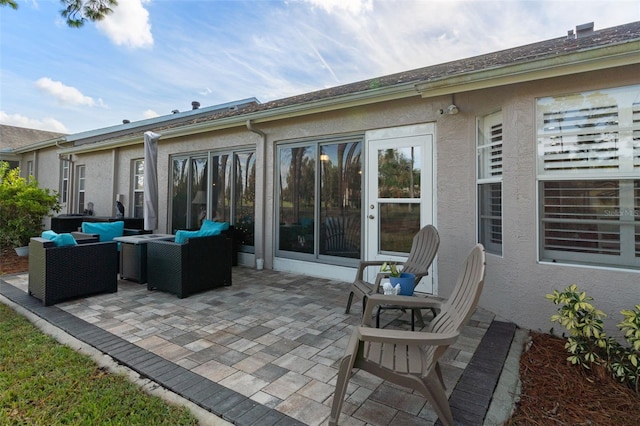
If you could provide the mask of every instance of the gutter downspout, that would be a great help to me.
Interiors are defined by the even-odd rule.
[[[247,129],[251,132],[259,135],[262,139],[262,183],[263,181],[262,190],[262,201],[261,214],[262,216],[261,221],[262,233],[260,245],[260,253],[256,253],[256,262],[260,257],[264,262],[265,256],[265,252],[266,246],[265,242],[266,238],[266,182],[267,184],[266,175],[266,171],[267,163],[266,159],[267,143],[267,135],[262,131],[254,127],[252,122],[249,118],[246,122]]]

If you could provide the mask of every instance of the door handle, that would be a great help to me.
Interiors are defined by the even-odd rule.
[[[369,215],[368,217],[369,219],[373,219],[376,217],[373,215]]]

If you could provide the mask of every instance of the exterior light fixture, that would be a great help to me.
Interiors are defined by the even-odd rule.
[[[439,109],[438,111],[439,115],[454,115],[459,113],[459,109],[455,104],[451,104],[445,109]]]

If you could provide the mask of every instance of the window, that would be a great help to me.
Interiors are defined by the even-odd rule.
[[[138,218],[144,218],[144,159],[138,159],[133,161],[133,217]]]
[[[277,248],[279,256],[292,258],[313,260],[321,258],[329,263],[350,264],[354,261],[344,259],[361,259],[361,151],[362,143],[360,138],[333,141],[283,145],[278,148],[278,219]]]
[[[83,165],[77,167],[77,184],[78,192],[77,197],[78,213],[83,213],[85,210],[85,191],[86,167]]]
[[[68,199],[69,181],[69,173],[70,161],[62,159],[61,164],[61,174],[60,189],[61,203],[63,204],[67,203]]]
[[[234,184],[232,188],[234,195],[233,199],[234,225],[238,232],[238,236],[240,239],[240,244],[249,248],[247,251],[252,251],[254,244],[254,223],[255,201],[256,166],[255,161],[255,151],[235,153],[234,159]]]
[[[28,162],[27,160],[27,178],[30,182],[31,180],[31,179],[34,175],[34,164],[33,160],[29,160]]]
[[[563,96],[537,99],[537,126],[540,235],[540,259],[545,261],[586,264],[640,269],[640,164],[640,85]]]
[[[502,255],[502,144],[503,140],[502,125],[502,115],[500,111],[482,118],[478,120],[477,155],[478,160],[477,169],[478,233],[478,241],[484,245],[487,252]]]
[[[171,212],[172,222],[171,227],[174,231],[180,229],[198,229],[205,219],[229,222],[236,230],[235,238],[239,239],[241,251],[254,252],[255,182],[256,178],[255,151],[238,151],[223,153],[213,152],[187,156],[174,157],[172,161],[172,203]]]

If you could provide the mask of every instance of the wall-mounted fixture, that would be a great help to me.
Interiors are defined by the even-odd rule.
[[[439,115],[454,115],[459,113],[459,109],[458,108],[455,104],[451,104],[445,109],[439,109],[438,111]]]

